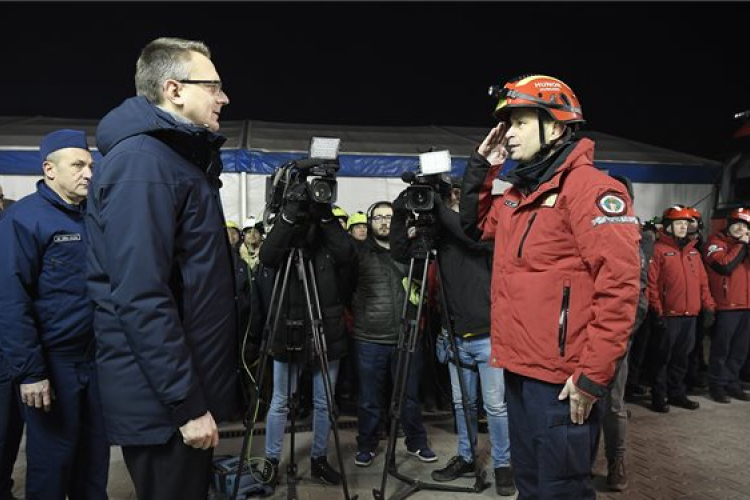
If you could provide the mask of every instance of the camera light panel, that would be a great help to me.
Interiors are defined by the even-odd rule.
[[[309,154],[310,158],[329,160],[336,160],[338,157],[341,138],[319,137],[312,137],[311,141]]]
[[[444,173],[451,171],[451,158],[448,150],[441,150],[443,151],[438,151],[423,153],[419,155],[420,169],[422,175],[428,175]]]

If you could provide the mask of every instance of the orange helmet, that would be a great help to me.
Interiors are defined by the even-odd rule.
[[[691,214],[693,218],[697,220],[701,220],[702,216],[699,210],[698,210],[694,207],[688,206],[687,209]]]
[[[500,99],[494,111],[495,117],[504,120],[511,108],[537,108],[546,111],[551,118],[559,122],[567,124],[580,123],[585,123],[579,101],[569,86],[560,80],[552,77],[541,75],[529,75],[514,79],[506,83],[503,87],[495,86],[490,87],[490,96]]]
[[[662,217],[663,225],[666,221],[685,220],[694,220],[694,215],[695,209],[691,209],[691,207],[687,207],[678,204],[670,207],[665,210]]]
[[[746,208],[736,208],[729,213],[727,220],[729,225],[735,222],[744,222],[750,226],[750,209]]]

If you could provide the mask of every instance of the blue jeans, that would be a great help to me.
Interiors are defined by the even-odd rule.
[[[376,451],[378,444],[378,430],[381,414],[381,396],[388,371],[396,384],[396,365],[398,350],[396,345],[371,343],[357,340],[359,363],[359,376],[360,380],[358,410],[358,451]],[[410,451],[427,447],[426,431],[423,424],[419,399],[419,382],[422,364],[422,348],[418,345],[410,359],[406,380],[405,395],[401,408],[401,424],[405,434],[405,444]]]
[[[508,431],[508,423],[505,400],[505,387],[502,369],[493,367],[488,364],[491,349],[489,336],[480,339],[466,340],[459,337],[455,338],[460,360],[463,365],[476,365],[477,371],[465,367],[461,367],[469,409],[469,420],[472,427],[475,449],[478,430],[477,417],[478,383],[481,379],[482,396],[487,417],[490,439],[493,468],[506,467],[510,465],[510,449]],[[473,461],[465,419],[457,368],[453,362],[449,362],[449,367],[458,436],[458,454],[468,462]]]
[[[274,360],[274,379],[273,394],[266,421],[266,457],[280,459],[281,455],[287,416],[289,411],[288,402],[288,395],[294,395],[300,373],[300,365],[296,363],[288,363]],[[321,370],[316,366],[313,370],[313,440],[311,454],[312,459],[327,456],[328,440],[331,424],[329,418],[325,387]],[[335,392],[335,382],[338,374],[339,360],[328,362],[328,374],[331,382],[332,398]],[[291,386],[288,386],[290,370],[291,372]]]

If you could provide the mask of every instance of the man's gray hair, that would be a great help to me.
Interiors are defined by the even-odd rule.
[[[189,79],[191,52],[197,52],[211,59],[210,49],[202,42],[177,38],[163,37],[154,40],[145,46],[142,50],[136,65],[135,85],[137,95],[142,96],[152,103],[157,105],[162,103],[162,84],[168,79],[180,80]]]

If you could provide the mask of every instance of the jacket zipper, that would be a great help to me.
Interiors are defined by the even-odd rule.
[[[723,278],[722,283],[724,295],[724,299],[728,299],[728,282],[727,278]]]
[[[522,257],[524,243],[531,229],[535,219],[539,212],[535,212],[530,218],[526,229],[523,235],[518,249],[517,255],[518,259]]]
[[[568,320],[570,296],[570,280],[565,280],[563,290],[561,309],[559,318],[558,337],[558,343],[559,353],[562,358],[565,354],[565,345],[567,340]]]

